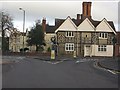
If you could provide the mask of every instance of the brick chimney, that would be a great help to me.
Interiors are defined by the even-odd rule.
[[[77,20],[80,20],[80,14],[77,14]]]
[[[43,18],[42,21],[42,28],[45,33],[46,31],[46,18]]]
[[[82,18],[91,18],[91,6],[92,2],[83,2],[82,6],[83,10],[82,8],[83,12],[82,10],[83,14],[82,12]]]

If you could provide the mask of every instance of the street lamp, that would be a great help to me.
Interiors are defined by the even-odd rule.
[[[25,10],[22,8],[20,8],[18,9],[23,11],[23,50],[22,48],[24,54],[24,35],[25,23]]]

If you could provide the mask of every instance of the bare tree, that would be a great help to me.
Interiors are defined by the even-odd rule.
[[[3,52],[8,50],[8,45],[9,47],[8,41],[8,37],[5,37],[5,34],[7,30],[11,31],[13,28],[13,21],[12,23],[13,19],[12,18],[9,14],[1,12],[0,11],[1,15],[1,23],[2,37],[2,50]]]

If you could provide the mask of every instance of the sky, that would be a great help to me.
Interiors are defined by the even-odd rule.
[[[66,19],[68,15],[69,16],[72,18],[76,18],[77,14],[82,14],[82,4],[83,0],[54,0],[50,1],[52,0],[47,1],[47,0],[42,1],[33,0],[35,1],[25,0],[27,1],[22,0],[18,1],[19,0],[3,0],[5,1],[0,1],[0,11],[7,13],[11,14],[10,15],[13,19],[14,27],[19,29],[19,31],[23,31],[23,11],[19,10],[19,8],[23,8],[25,10],[26,16],[25,24],[25,28],[32,28],[35,23],[35,21],[39,19],[42,23],[42,18],[46,18],[48,24],[50,25],[54,25],[55,19],[55,18]],[[85,1],[90,1],[92,2],[91,13],[92,17],[94,20],[98,20],[100,21],[104,18],[105,18],[109,21],[113,21],[116,29],[118,32],[118,0],[107,0],[109,1],[101,0],[84,0]]]

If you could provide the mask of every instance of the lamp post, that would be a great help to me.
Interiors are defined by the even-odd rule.
[[[25,10],[22,8],[20,8],[18,9],[23,11],[23,50],[22,48],[24,54],[24,35],[25,23]]]

